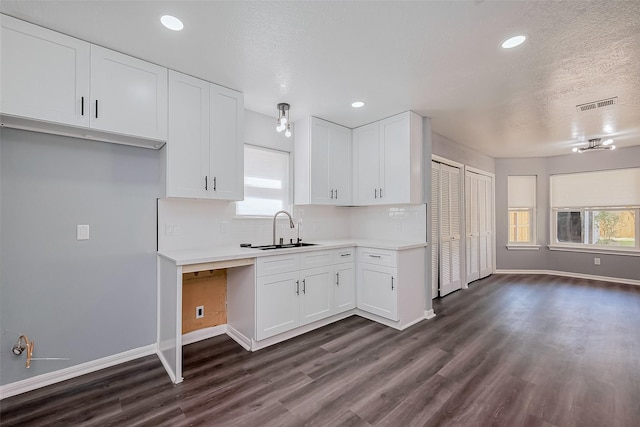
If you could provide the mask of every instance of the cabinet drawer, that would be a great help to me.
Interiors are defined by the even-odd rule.
[[[257,275],[258,277],[270,275],[298,271],[300,264],[300,254],[287,254],[289,255],[269,256],[261,257],[257,259]]]
[[[397,263],[396,260],[397,256],[397,252],[392,250],[377,249],[369,248],[358,248],[358,261],[360,262],[384,266],[396,267]]]
[[[337,264],[349,262],[355,262],[355,248],[347,248],[336,250],[334,252],[334,264]]]
[[[300,254],[300,269],[303,269],[319,267],[328,266],[333,264],[333,255],[332,251],[314,251]]]

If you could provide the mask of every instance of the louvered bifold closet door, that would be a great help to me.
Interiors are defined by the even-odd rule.
[[[432,299],[438,297],[439,271],[439,241],[440,235],[439,220],[440,212],[439,208],[440,188],[440,164],[436,162],[432,162],[431,181],[432,179],[431,194],[431,239],[432,261],[431,273]]]
[[[479,218],[478,211],[480,203],[479,196],[479,190],[478,186],[479,178],[478,174],[467,171],[465,173],[465,205],[466,227],[466,277],[467,283],[479,279],[480,275],[479,272],[480,268],[479,253]]]
[[[460,194],[461,176],[460,169],[443,164],[441,164],[440,185],[440,263],[440,295],[442,296],[461,288],[461,222],[462,218]]]
[[[492,273],[493,269],[493,191],[492,178],[484,175],[479,175],[478,186],[478,214],[479,236],[479,278],[486,277]]]

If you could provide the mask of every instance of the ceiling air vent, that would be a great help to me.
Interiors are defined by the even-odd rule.
[[[583,112],[605,107],[617,104],[618,97],[614,97],[606,99],[592,102],[578,105],[577,104],[576,108],[578,112]]]

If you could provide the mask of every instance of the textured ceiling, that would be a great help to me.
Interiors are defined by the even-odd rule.
[[[87,1],[1,1],[1,12],[245,92],[246,108],[276,117],[277,102],[290,102],[292,121],[311,114],[352,128],[408,109],[432,118],[434,131],[493,157],[527,157],[565,154],[586,139],[611,135],[618,146],[640,145],[640,1],[511,1],[341,2]],[[579,114],[575,105],[617,96],[618,105]],[[165,13],[177,15],[186,26],[180,33],[162,28],[158,18]],[[520,33],[528,34],[528,42],[517,48],[505,51],[498,46],[504,39]],[[367,106],[357,110],[350,107],[353,100],[364,100]]]

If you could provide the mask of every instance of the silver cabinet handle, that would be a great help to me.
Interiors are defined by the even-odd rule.
[[[214,176],[213,183],[213,190],[216,191],[217,191],[217,177]]]
[[[338,199],[338,191],[339,190],[335,189],[335,199]]]
[[[336,273],[336,285],[340,286],[339,285],[339,273]]]
[[[95,117],[97,120],[98,116],[98,101],[96,98],[95,105]]]
[[[81,115],[84,116],[84,97],[85,96],[81,97]]]
[[[391,290],[394,290],[394,278],[395,277],[391,276]]]
[[[299,282],[300,281],[296,280],[296,294],[299,295]]]
[[[351,256],[351,253],[344,253],[346,254],[341,254],[341,257],[344,257]]]
[[[377,200],[378,196],[378,190],[376,189],[374,189],[374,196]]]
[[[331,195],[330,196],[331,199],[334,199],[334,191],[335,190],[331,189],[330,192]]]
[[[205,176],[205,191],[208,191],[208,176]]]
[[[377,258],[381,258],[381,256],[379,255],[375,255],[369,254],[369,257]]]
[[[379,191],[380,198],[384,197],[383,196],[383,190],[381,187]]]
[[[303,284],[303,294],[306,294],[306,285],[305,280],[304,278],[302,282]]]

